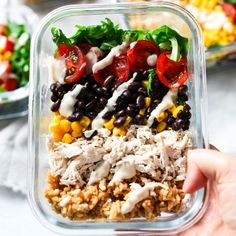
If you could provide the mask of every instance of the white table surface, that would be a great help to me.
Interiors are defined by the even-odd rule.
[[[235,103],[236,99],[236,62],[230,66],[226,67],[220,67],[216,70],[208,72],[208,102],[209,108],[208,119],[208,123],[210,142],[224,152],[232,153],[236,154],[236,140],[235,136],[236,130],[236,107]],[[28,204],[25,196],[18,193],[14,193],[9,189],[0,186],[0,235],[3,236],[51,236],[58,235],[40,225],[33,215]],[[0,122],[0,130],[9,122],[5,121],[6,122]]]

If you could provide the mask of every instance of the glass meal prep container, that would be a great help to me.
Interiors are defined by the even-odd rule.
[[[29,86],[28,84],[24,86],[12,91],[0,93],[0,120],[10,119],[26,115],[28,112],[28,93]],[[32,34],[33,30],[36,25],[38,20],[38,16],[29,8],[23,5],[20,5],[13,1],[13,2],[4,1],[0,3],[0,23],[4,24],[8,22],[8,21],[15,22],[19,24],[24,24],[29,32]],[[15,10],[17,7],[17,11]]]
[[[139,235],[144,234],[174,234],[186,229],[198,221],[203,214],[207,206],[208,198],[208,192],[207,188],[203,188],[189,196],[188,202],[185,209],[178,213],[168,214],[163,213],[158,217],[153,220],[149,221],[143,218],[136,218],[123,221],[110,221],[82,220],[72,221],[57,214],[52,210],[43,193],[47,187],[46,179],[49,168],[48,160],[47,139],[49,132],[48,128],[52,118],[50,95],[50,85],[47,58],[54,55],[56,47],[52,41],[51,30],[52,27],[57,27],[63,30],[66,35],[73,35],[76,24],[85,25],[94,25],[98,24],[107,17],[124,29],[127,27],[126,21],[128,14],[140,14],[147,15],[155,12],[156,15],[164,16],[168,14],[172,16],[167,18],[163,17],[163,25],[173,27],[173,23],[178,22],[182,29],[181,34],[189,39],[188,65],[189,77],[187,84],[189,91],[189,104],[192,109],[192,115],[190,129],[192,136],[193,148],[208,148],[208,137],[206,123],[206,90],[205,61],[201,30],[192,15],[182,8],[172,3],[156,2],[150,3],[123,3],[115,4],[111,6],[106,4],[84,5],[70,5],[55,10],[46,16],[41,22],[33,37],[31,48],[30,88],[29,115],[29,127],[30,131],[29,140],[29,172],[28,179],[29,193],[28,195],[30,204],[35,215],[41,223],[50,229],[64,235],[93,234],[104,234],[108,233],[121,234],[135,234]],[[178,31],[179,29],[173,28]]]

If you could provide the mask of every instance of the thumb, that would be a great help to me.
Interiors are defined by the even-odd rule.
[[[226,175],[228,168],[228,156],[218,151],[212,150],[196,149],[198,150],[193,150],[189,151],[188,158],[187,176],[183,186],[183,191],[188,193],[192,193],[200,188],[205,186],[207,182],[208,179],[212,181],[221,182],[223,177]]]

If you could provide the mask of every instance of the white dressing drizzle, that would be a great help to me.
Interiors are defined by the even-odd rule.
[[[71,115],[73,111],[74,106],[77,101],[76,97],[78,96],[81,91],[81,89],[85,86],[78,84],[73,90],[66,93],[61,101],[60,107],[59,110],[60,114],[64,116],[65,117],[67,117]]]
[[[170,108],[174,105],[174,101],[176,100],[178,91],[177,89],[170,89],[166,95],[164,97],[161,103],[151,112],[150,116],[147,121],[147,126],[150,127],[151,127],[153,123],[155,118],[159,117],[160,113]]]
[[[97,63],[98,59],[98,58],[103,56],[103,52],[97,47],[94,47],[90,48],[90,49],[86,55],[86,74],[90,74],[92,72],[92,68],[95,63]]]
[[[109,162],[106,161],[104,162],[97,167],[91,174],[88,182],[88,185],[91,185],[98,182],[102,179],[108,176],[110,168],[110,166]]]
[[[121,166],[117,168],[117,169],[112,179],[109,184],[110,187],[113,183],[115,183],[122,181],[120,180],[126,179],[130,179],[136,175],[136,171],[134,163],[126,162],[122,164],[121,165]]]
[[[120,56],[118,55],[125,54],[127,52],[129,45],[129,43],[127,42],[123,42],[122,44],[115,47],[111,49],[111,50],[107,56],[93,65],[92,70],[94,74],[96,72],[103,69],[111,64],[112,64],[114,56]]]
[[[117,100],[128,87],[134,80],[137,74],[138,73],[134,73],[132,78],[126,82],[122,83],[113,93],[112,97],[108,100],[107,104],[103,110],[98,114],[92,122],[92,129],[95,130],[102,128],[104,123],[104,119],[102,118],[107,112],[112,111],[115,109],[116,102]]]
[[[58,82],[61,84],[65,84],[64,78],[65,78],[67,68],[66,67],[64,59],[54,59],[53,57],[49,57],[48,63],[49,67],[48,66],[49,71],[49,75],[50,79],[53,83]]]
[[[165,185],[160,183],[152,182],[148,182],[150,183],[146,183],[142,188],[141,186],[135,190],[129,193],[128,198],[122,206],[121,211],[122,214],[126,214],[132,211],[136,204],[141,201],[149,197],[151,190],[152,192],[155,188],[159,186],[166,189],[169,188]]]

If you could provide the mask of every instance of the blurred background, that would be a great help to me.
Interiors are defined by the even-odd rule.
[[[27,155],[27,101],[28,103],[27,86],[29,69],[28,64],[30,38],[40,19],[53,9],[68,4],[101,3],[103,2],[112,4],[117,1],[107,0],[108,1],[97,0],[83,1],[63,0],[0,0],[0,36],[1,34],[1,24],[5,24],[9,20],[16,21],[20,24],[26,28],[11,26],[12,33],[17,31],[18,37],[22,42],[19,46],[19,54],[6,54],[0,50],[0,210],[0,235],[13,235],[24,236],[33,234],[36,235],[57,235],[49,231],[39,224],[33,216],[28,205],[26,197],[26,177]],[[236,94],[236,6],[229,1],[209,0],[198,1],[196,0],[174,0],[173,2],[181,5],[187,9],[195,16],[203,30],[205,41],[207,64],[208,106],[208,126],[210,142],[223,152],[236,154],[236,106],[235,106]],[[1,83],[1,70],[3,70],[1,62],[6,60],[12,63],[16,60],[15,69],[23,67],[25,79],[21,79],[20,84],[14,84],[14,78],[9,77],[9,83],[5,84]],[[136,17],[128,19],[130,24],[140,28],[154,28],[156,23],[154,15],[149,18]],[[5,101],[14,101],[9,104]],[[128,0],[132,2],[135,0]]]

